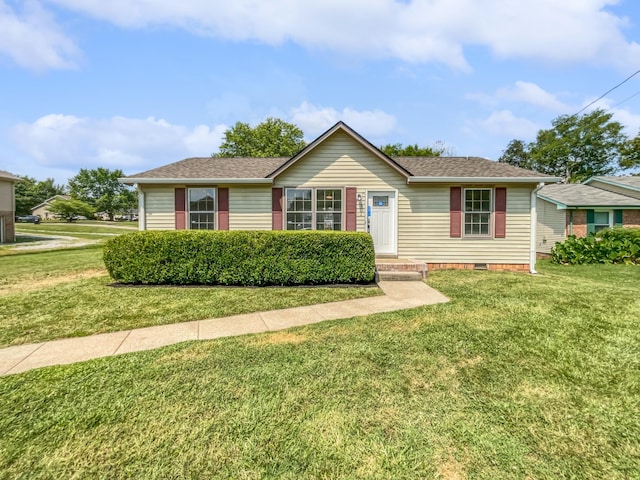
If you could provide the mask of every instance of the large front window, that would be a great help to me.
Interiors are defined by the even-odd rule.
[[[287,188],[286,193],[286,230],[342,230],[342,189],[306,188]]]
[[[188,192],[189,224],[189,229],[200,230],[215,230],[215,188],[190,188]]]
[[[491,189],[465,189],[464,214],[465,223],[464,230],[466,236],[487,236],[490,234],[491,212]]]

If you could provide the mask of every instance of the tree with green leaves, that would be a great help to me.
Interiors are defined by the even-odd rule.
[[[31,209],[48,199],[56,195],[64,194],[65,190],[64,186],[54,184],[54,179],[48,177],[45,181],[40,181],[28,176],[21,176],[19,181],[15,183],[15,195],[16,215],[22,216],[31,214]]]
[[[433,147],[421,147],[416,144],[404,146],[400,143],[394,144],[389,144],[379,147],[380,150],[389,157],[438,157],[445,153],[447,149],[440,141]]]
[[[93,218],[95,210],[92,206],[85,202],[71,198],[73,199],[66,200],[58,199],[51,202],[48,208],[49,211],[58,217],[63,218],[68,222],[74,221],[77,217],[82,216],[89,218]]]
[[[305,147],[306,143],[303,138],[304,134],[300,128],[293,124],[287,123],[280,119],[269,117],[263,122],[252,128],[248,123],[238,122],[224,133],[224,142],[220,145],[218,153],[211,155],[215,157],[291,157]]]
[[[626,143],[621,150],[621,155],[620,166],[624,169],[631,169],[640,167],[640,132],[633,139],[629,139]]]
[[[582,115],[562,115],[552,121],[552,128],[539,131],[534,141],[526,145],[520,140],[511,141],[499,161],[526,168],[550,175],[562,177],[566,183],[581,182],[593,176],[613,174],[618,168],[624,168],[624,152],[629,143],[622,126],[619,122],[612,120],[612,114],[599,109]]]
[[[133,209],[137,208],[137,196],[131,188],[118,182],[118,178],[125,176],[121,169],[111,170],[99,166],[97,169],[81,169],[80,172],[69,180],[69,192],[72,198],[85,202],[91,206],[97,212],[104,212],[108,215],[110,220],[113,220],[115,214],[123,213]]]

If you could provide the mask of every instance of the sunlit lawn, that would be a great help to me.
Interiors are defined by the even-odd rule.
[[[148,326],[219,317],[376,295],[381,293],[376,287],[328,288],[161,288],[157,287],[117,288],[109,286],[112,282],[104,267],[101,247],[30,253],[0,257],[0,347],[68,337],[124,330]]]
[[[539,276],[490,272],[433,272],[428,282],[453,299],[451,303],[311,325],[281,332],[182,344],[153,351],[120,356],[0,378],[0,478],[322,478],[625,479],[640,478],[640,268],[629,266],[560,267],[542,264]]]

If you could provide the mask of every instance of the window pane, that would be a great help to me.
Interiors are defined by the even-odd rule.
[[[491,189],[466,189],[464,206],[465,210],[465,224],[464,229],[465,235],[490,235],[491,197]]]
[[[372,201],[374,207],[388,207],[389,205],[389,196],[373,196]]]
[[[316,230],[341,230],[341,221],[342,215],[339,213],[317,213],[316,218]]]
[[[597,225],[609,225],[609,212],[595,212],[594,215],[594,223]]]
[[[310,213],[287,213],[287,223],[286,230],[312,230],[312,217]]]
[[[194,229],[204,229],[211,230],[215,229],[215,188],[211,187],[207,188],[192,188],[188,189],[189,223],[189,228]]]

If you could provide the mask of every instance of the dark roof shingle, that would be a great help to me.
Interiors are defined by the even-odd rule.
[[[552,184],[543,186],[538,192],[538,196],[563,205],[567,207],[631,207],[636,206],[640,209],[640,200],[620,194],[583,184]]]

